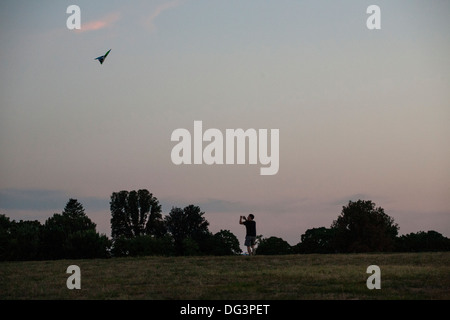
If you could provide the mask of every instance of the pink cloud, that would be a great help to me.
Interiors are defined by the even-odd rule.
[[[99,30],[108,27],[110,27],[116,22],[120,19],[120,14],[116,12],[117,13],[112,13],[106,16],[101,19],[88,22],[84,23],[81,24],[81,29],[76,31],[79,32],[85,32]]]
[[[158,16],[160,16],[163,12],[172,8],[175,8],[181,5],[183,1],[181,0],[172,0],[174,1],[167,2],[162,4],[158,6],[148,18],[146,21],[146,23],[149,27],[151,31],[155,30],[154,22]]]

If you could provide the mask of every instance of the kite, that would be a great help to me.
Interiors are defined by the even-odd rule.
[[[99,60],[100,64],[104,64],[103,63],[108,55],[110,53],[111,49],[108,51],[107,51],[105,55],[99,57],[94,59],[95,60]]]

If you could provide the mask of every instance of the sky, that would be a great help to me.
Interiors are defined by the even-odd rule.
[[[230,230],[243,242],[246,229],[238,224],[240,215],[255,214],[258,235],[280,237],[294,246],[307,229],[330,226],[350,200],[371,200],[399,225],[399,234],[433,230],[450,237],[450,42],[450,1],[391,1],[257,0],[59,1],[2,0],[0,4],[0,201],[0,212],[14,220],[45,220],[62,210],[70,198],[78,199],[100,233],[110,235],[110,197],[113,191],[147,189],[161,202],[164,216],[174,207],[199,205],[210,225],[210,231]],[[194,121],[202,121],[203,130],[216,129],[225,135],[227,129],[279,129],[279,171],[273,175],[260,175],[261,164],[174,164],[170,155],[177,142],[170,139],[174,130],[184,128],[194,135]],[[70,16],[65,10],[75,3],[81,11],[81,30],[70,30],[66,23]],[[381,29],[368,29],[366,22],[372,16],[366,10],[371,5],[379,5]],[[103,66],[94,59],[112,49]]]

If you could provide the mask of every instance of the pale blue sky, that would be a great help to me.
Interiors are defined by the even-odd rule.
[[[78,198],[102,233],[110,233],[109,198],[112,192],[146,188],[162,202],[165,214],[172,206],[199,205],[205,212],[213,232],[228,228],[241,240],[245,231],[237,224],[239,215],[253,212],[257,218],[259,235],[281,237],[293,244],[300,242],[300,235],[310,228],[331,225],[349,200],[371,199],[399,224],[401,234],[433,229],[450,238],[450,36],[450,3],[446,1],[227,1],[221,0],[107,1],[0,1],[0,211],[13,219],[45,219],[62,209],[69,198]],[[204,128],[280,129],[280,170],[276,176],[259,176],[260,165],[175,166],[171,161],[171,133],[178,128],[193,130],[194,120],[202,120]],[[72,4],[80,5],[83,33],[66,29],[66,8]],[[368,31],[366,9],[372,3],[381,7],[381,30]],[[102,66],[93,59],[112,48],[110,56]]]

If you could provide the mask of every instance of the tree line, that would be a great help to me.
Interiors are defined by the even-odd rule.
[[[184,208],[173,207],[167,215],[163,216],[158,199],[146,189],[135,191],[122,191],[112,193],[110,203],[111,221],[111,238],[96,231],[96,224],[92,222],[86,214],[82,204],[75,199],[70,199],[61,214],[55,213],[42,224],[38,221],[12,221],[6,215],[0,214],[0,261],[16,260],[79,259],[158,255],[170,256],[183,255],[237,255],[242,253],[237,237],[228,230],[221,230],[214,234],[209,231],[209,224],[200,208],[194,205],[189,205]],[[450,251],[450,240],[436,231],[420,232],[398,236],[398,226],[391,217],[384,213],[384,209],[375,205],[372,201],[357,200],[343,207],[342,212],[329,228],[323,227],[308,229],[301,237],[301,241],[293,247],[281,238],[258,236],[257,254],[269,255],[278,254],[331,253],[366,252]]]
[[[279,254],[335,253],[389,252],[413,252],[436,251],[450,251],[450,239],[435,231],[419,232],[398,236],[399,227],[390,216],[385,213],[383,208],[377,207],[372,201],[357,200],[359,201],[349,201],[348,205],[343,207],[342,212],[329,228],[323,227],[308,229],[301,237],[301,241],[293,246],[279,237],[260,238],[257,253],[266,255]]]

